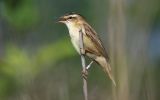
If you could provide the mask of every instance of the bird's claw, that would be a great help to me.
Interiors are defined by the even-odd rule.
[[[87,80],[88,74],[87,68],[84,72],[84,70],[82,70],[82,77],[86,80]]]

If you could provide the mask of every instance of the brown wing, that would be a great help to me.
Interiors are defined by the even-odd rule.
[[[94,42],[94,45],[97,50],[95,51],[98,51],[99,54],[105,57],[107,61],[109,61],[109,57],[106,51],[105,52],[105,48],[104,48],[100,39],[95,31],[89,24],[86,23],[82,26],[84,26],[85,32],[87,36],[88,38],[89,36],[89,40],[90,39],[93,44]],[[87,48],[90,49],[92,48]]]

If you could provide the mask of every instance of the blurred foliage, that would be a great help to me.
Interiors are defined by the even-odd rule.
[[[40,13],[39,15],[38,9],[36,5],[35,3],[34,5],[34,0],[5,0],[4,3],[4,12],[3,10],[4,15],[3,15],[4,17],[8,22],[10,24],[17,29],[18,29],[22,30],[27,29],[31,27],[38,22],[40,18]]]
[[[42,71],[47,68],[49,68],[46,66],[52,65],[52,68],[56,63],[57,62],[66,58],[74,56],[75,52],[73,48],[71,46],[68,40],[64,38],[64,39],[61,40],[51,44],[52,43],[42,46],[41,47],[41,48],[36,51],[38,53],[30,54],[29,54],[28,50],[24,48],[20,48],[14,44],[10,44],[6,46],[5,55],[4,59],[2,60],[0,70],[2,73],[0,80],[0,91],[2,98],[4,94],[5,95],[10,93],[7,92],[14,92],[16,91],[12,89],[16,89],[14,88],[19,87],[22,85],[26,85],[24,84],[29,80],[33,79]],[[15,81],[16,83],[13,82]],[[19,86],[17,86],[18,84]]]

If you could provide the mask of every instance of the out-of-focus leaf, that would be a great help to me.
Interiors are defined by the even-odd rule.
[[[37,57],[38,62],[45,64],[50,63],[52,63],[50,62],[54,63],[58,61],[67,57],[70,57],[74,55],[75,53],[75,51],[72,46],[69,40],[65,39],[61,39],[63,40],[59,40],[58,42],[44,46],[41,48],[40,49],[37,54],[38,59]]]
[[[70,42],[66,39],[63,39],[56,42],[57,43],[50,44],[43,46],[42,46],[38,49],[36,53],[32,54],[29,54],[28,51],[24,50],[25,49],[20,49],[20,48],[14,45],[9,45],[6,49],[6,55],[4,60],[6,64],[6,66],[3,66],[1,69],[6,73],[11,76],[19,78],[28,76],[27,77],[29,78],[33,76],[38,72],[44,69],[46,65],[53,65],[57,62],[65,58],[69,57],[74,56],[75,52]]]
[[[32,64],[33,64],[32,60],[27,53],[27,52],[24,51],[24,50],[17,47],[13,45],[12,46],[8,46],[6,49],[6,55],[5,59],[4,59],[7,66],[3,67],[3,70],[10,75],[12,75],[16,77],[17,76],[19,76],[32,75],[33,71],[32,73]]]
[[[5,8],[4,6],[5,10],[3,12],[5,17],[4,17],[9,23],[10,24],[16,28],[21,30],[24,29],[30,28],[36,23],[37,23],[40,17],[38,13],[38,11],[32,0],[21,0],[20,3],[17,4],[15,8],[13,8],[13,4],[11,7],[11,3],[5,2]]]

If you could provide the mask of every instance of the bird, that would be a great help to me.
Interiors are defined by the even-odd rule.
[[[102,42],[99,37],[96,31],[89,25],[84,17],[80,14],[73,12],[65,14],[64,15],[58,18],[58,22],[61,23],[65,24],[67,26],[71,40],[72,43],[78,53],[81,54],[80,45],[80,32],[82,32],[83,38],[83,42],[82,40],[84,47],[84,55],[90,58],[94,62],[95,62],[100,65],[106,74],[107,75],[108,75],[114,85],[116,86],[116,83],[113,77],[111,68],[110,61],[109,57],[103,45],[102,46]],[[88,65],[91,65],[92,61],[91,63]]]

